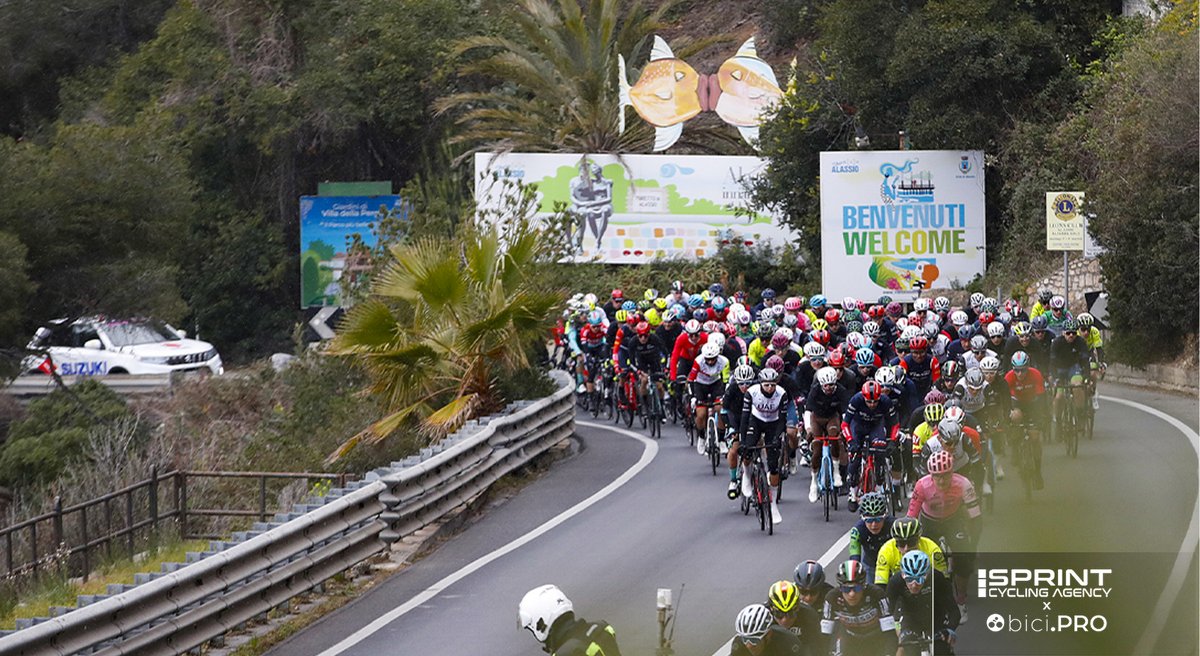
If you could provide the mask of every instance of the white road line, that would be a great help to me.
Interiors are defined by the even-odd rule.
[[[823,568],[828,568],[836,557],[849,546],[849,530],[838,539],[830,547],[818,560]],[[731,652],[732,641],[732,637],[714,652],[713,656],[729,656]]]
[[[585,510],[621,487],[646,467],[657,456],[658,443],[632,431],[589,422],[576,421],[577,425],[613,431],[642,442],[645,447],[638,461],[605,487],[519,538],[492,552],[479,558],[437,582],[407,602],[375,620],[338,643],[322,652],[319,656],[337,656],[383,628],[387,625],[436,596],[447,588],[488,564],[521,547]]]
[[[1168,580],[1152,612],[1145,630],[1132,653],[1139,654],[1148,654],[1152,652],[1159,639],[1172,609],[1184,584],[1192,556],[1200,545],[1200,526],[1197,514],[1199,499],[1193,505],[1188,530],[1182,542]],[[1102,400],[1134,408],[1152,415],[1168,423],[1184,434],[1200,459],[1200,435],[1178,419],[1152,407],[1139,403],[1118,398],[1101,395]]]

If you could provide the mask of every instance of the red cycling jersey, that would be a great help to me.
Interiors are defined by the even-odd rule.
[[[1010,371],[1004,375],[1009,387],[1011,397],[1021,402],[1027,402],[1045,393],[1045,387],[1043,377],[1038,369],[1030,367],[1026,375],[1022,378],[1017,376],[1015,371]]]
[[[938,486],[931,474],[922,478],[915,484],[907,513],[909,517],[917,518],[924,516],[937,520],[945,520],[954,516],[960,509],[965,511],[968,518],[979,518],[981,514],[975,490],[968,478],[954,472],[949,487],[944,489]]]
[[[706,341],[706,336],[701,334],[695,342],[691,341],[690,336],[687,332],[682,332],[677,338],[674,345],[670,359],[669,375],[671,380],[675,380],[679,374],[677,371],[679,359],[681,359],[691,362],[695,360],[699,354],[700,349]]]

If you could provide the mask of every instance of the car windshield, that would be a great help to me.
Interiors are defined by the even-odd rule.
[[[182,338],[162,321],[148,320],[139,321],[109,322],[103,324],[104,331],[115,346],[119,347],[176,340]]]

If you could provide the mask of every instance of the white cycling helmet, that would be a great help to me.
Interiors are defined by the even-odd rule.
[[[862,331],[865,336],[869,338],[873,338],[879,335],[880,331],[880,327],[878,323],[874,321],[868,321],[863,325],[863,329]]]
[[[965,311],[957,310],[951,313],[950,318],[951,322],[954,326],[959,327],[966,325],[968,321],[968,316]]]
[[[973,335],[969,343],[972,351],[983,351],[987,349],[987,339],[982,335]]]
[[[950,302],[948,298],[944,296],[939,296],[934,299],[933,306],[934,311],[945,312],[950,308]]]
[[[701,329],[701,323],[695,319],[689,319],[684,325],[684,330],[687,334],[691,335],[695,335],[699,333]]]
[[[846,343],[856,350],[861,348],[866,345],[867,339],[862,333],[856,332],[850,332],[846,337]]]
[[[708,336],[707,344],[712,344],[716,345],[718,352],[726,345],[726,338],[724,334],[720,332],[713,332]]]
[[[842,299],[841,307],[845,310],[852,310],[857,309],[857,301],[852,297],[847,296]]]
[[[559,618],[568,613],[574,612],[572,603],[560,589],[553,585],[547,584],[534,589],[525,594],[519,605],[519,627],[529,630],[538,641],[543,643],[547,640],[552,627]]]
[[[988,324],[987,329],[988,337],[1003,337],[1006,331],[1004,326],[1001,322],[995,321]]]
[[[931,306],[931,301],[927,298],[922,297],[914,300],[914,310],[919,312],[922,311],[926,311],[930,310]]]
[[[818,342],[814,341],[810,341],[803,346],[804,355],[810,359],[823,358],[826,354],[826,348]]]
[[[901,332],[901,337],[909,340],[924,333],[920,327],[913,325],[907,325]]]
[[[937,432],[940,440],[946,447],[953,447],[961,439],[963,431],[960,424],[945,416],[939,423],[937,427]]]
[[[753,322],[753,318],[750,312],[744,310],[735,315],[736,321],[739,325],[748,326]]]
[[[838,379],[838,374],[836,369],[830,366],[826,366],[818,370],[816,376],[817,380],[820,385],[832,385],[837,383]]]
[[[712,342],[711,338],[701,347],[701,357],[705,359],[712,359],[719,356],[721,349],[722,348]]]
[[[960,406],[947,404],[944,411],[943,420],[949,420],[961,426],[965,419],[965,411]]]
[[[736,383],[741,384],[751,384],[754,380],[756,376],[754,368],[747,364],[741,364],[733,371],[733,378]]]
[[[735,632],[739,637],[756,639],[760,639],[767,633],[774,621],[769,609],[764,604],[753,604],[744,608],[738,613],[735,623]]]
[[[875,373],[874,378],[880,385],[889,386],[895,384],[895,373],[893,368],[889,366],[881,366]]]
[[[998,372],[1000,368],[1000,360],[996,357],[988,356],[979,361],[980,367],[984,373],[994,372]]]

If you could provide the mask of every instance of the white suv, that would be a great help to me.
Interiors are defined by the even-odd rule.
[[[186,333],[155,319],[118,320],[101,317],[88,317],[74,320],[59,319],[39,329],[28,346],[29,350],[47,354],[60,375],[153,374],[207,370],[213,374],[223,374],[222,361],[216,349],[207,342],[186,338]],[[32,355],[25,359],[23,369],[30,374],[47,373],[44,355]]]

